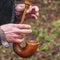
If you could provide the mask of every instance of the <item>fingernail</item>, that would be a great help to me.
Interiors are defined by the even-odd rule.
[[[31,28],[30,24],[29,27]]]
[[[31,28],[31,26],[27,24],[27,27]]]
[[[32,33],[32,30],[31,31]]]

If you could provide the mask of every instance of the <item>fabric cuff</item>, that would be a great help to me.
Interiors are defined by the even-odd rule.
[[[9,43],[8,43],[4,32],[1,28],[0,26],[0,44],[2,44],[5,48],[9,48]]]

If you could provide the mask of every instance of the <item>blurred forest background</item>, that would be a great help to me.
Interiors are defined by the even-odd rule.
[[[30,24],[32,27],[33,33],[25,36],[26,39],[33,39],[39,42],[40,43],[39,47],[34,55],[29,58],[22,58],[16,55],[13,50],[12,43],[11,46],[9,49],[4,49],[1,45],[0,48],[0,60],[60,60],[60,0],[34,0],[33,5],[37,5],[39,8],[40,9],[39,14],[40,14],[38,20],[31,20],[33,19],[29,20],[26,20],[25,23]],[[22,0],[20,1],[23,2]]]

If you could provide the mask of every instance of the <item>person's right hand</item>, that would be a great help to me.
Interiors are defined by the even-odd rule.
[[[27,11],[26,19],[31,19],[32,18],[36,20],[37,18],[38,20],[39,12],[39,7],[37,6],[30,6],[28,10]],[[21,16],[23,11],[24,11],[25,5],[26,4],[16,4],[15,9],[15,14],[16,16]],[[19,17],[17,17],[17,18],[18,18]]]
[[[6,36],[7,41],[10,43],[18,42],[17,43],[24,41],[23,34],[28,34],[32,32],[31,27],[30,25],[24,24],[4,24],[6,25],[1,25],[1,28],[4,32]]]

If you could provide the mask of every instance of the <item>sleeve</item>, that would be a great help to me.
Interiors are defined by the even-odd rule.
[[[1,44],[1,37],[0,37],[0,45],[3,45]],[[0,35],[1,36],[1,35]]]
[[[11,23],[12,14],[13,6],[13,4],[14,6],[13,1],[9,0],[1,0],[0,5],[0,25],[4,24]]]
[[[1,28],[0,31],[0,45],[2,45],[1,40]]]
[[[0,27],[0,44],[2,44],[5,48],[9,48],[9,43],[8,43],[4,32]]]

